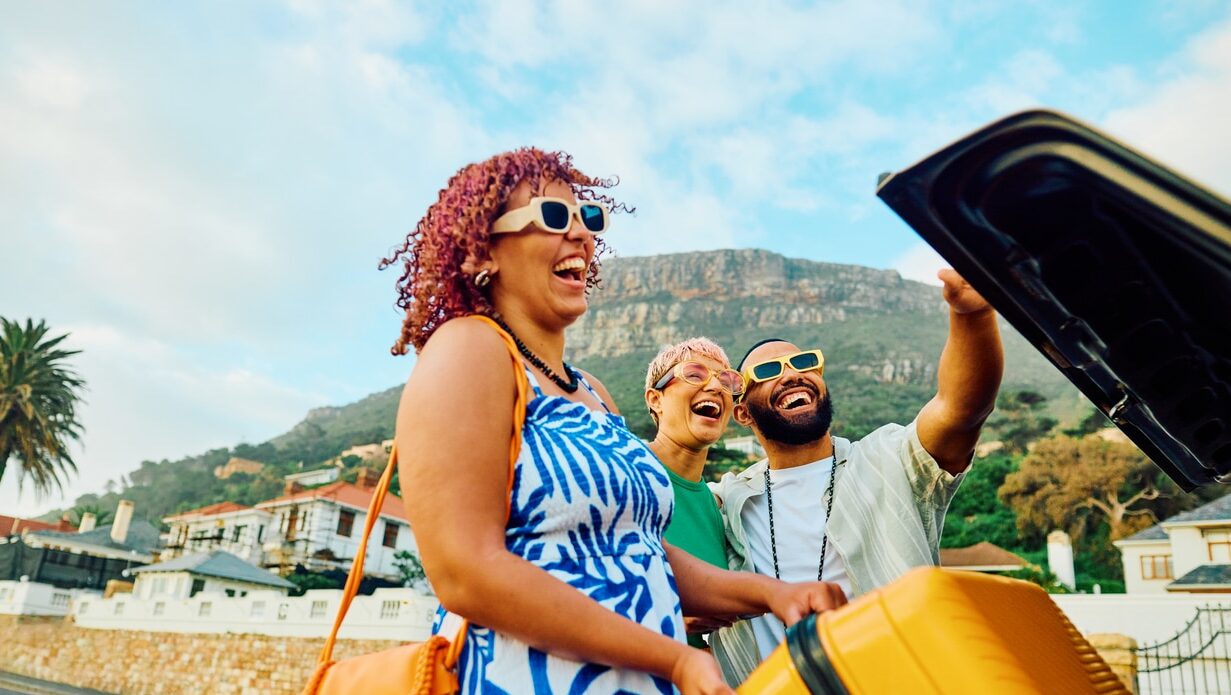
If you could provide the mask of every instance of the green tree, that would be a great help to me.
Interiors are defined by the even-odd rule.
[[[88,513],[95,515],[95,522],[97,526],[102,526],[108,524],[111,520],[112,514],[96,503],[92,504],[79,504],[69,511],[71,523],[76,527],[80,526],[83,515]]]
[[[395,553],[394,566],[398,571],[404,586],[413,587],[425,582],[427,578],[423,565],[417,554],[407,550],[402,550]]]
[[[60,344],[69,336],[48,337],[49,329],[43,321],[36,323],[27,318],[25,325],[0,317],[0,480],[11,458],[17,462],[19,487],[28,477],[37,495],[41,495],[62,489],[64,479],[77,471],[68,448],[69,440],[79,440],[83,430],[78,418],[77,408],[85,383],[65,362],[79,351],[61,349]]]
[[[1024,453],[1031,442],[1048,435],[1058,422],[1046,414],[1046,397],[1029,389],[1014,392],[1002,393],[998,399],[995,412],[986,425],[989,433],[1003,443],[1007,453]]]
[[[999,492],[999,497],[1016,512],[1018,529],[1029,538],[1040,539],[1053,529],[1065,529],[1077,541],[1097,532],[1101,524],[1106,524],[1112,540],[1124,537],[1160,519],[1192,506],[1193,498],[1184,495],[1171,480],[1131,443],[1108,440],[1096,434],[1077,439],[1060,435],[1038,441],[1021,463],[1018,471],[1007,476]]]
[[[1019,458],[999,453],[973,461],[958,493],[954,497],[947,512],[941,541],[942,547],[964,547],[987,541],[1014,552],[1024,549],[1022,541],[1018,535],[1015,513],[998,498],[997,491],[1003,484],[1006,477],[1018,469]]]
[[[719,442],[709,448],[703,474],[705,480],[717,481],[727,472],[739,472],[748,466],[754,459],[748,455],[737,450],[728,449]]]

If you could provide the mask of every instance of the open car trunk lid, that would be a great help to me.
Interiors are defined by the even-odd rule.
[[[1084,124],[1052,111],[1027,111],[995,122],[899,173],[882,177],[877,193],[1183,489],[1231,480],[1231,204]]]

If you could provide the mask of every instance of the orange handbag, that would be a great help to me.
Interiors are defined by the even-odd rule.
[[[303,695],[337,695],[355,693],[370,695],[444,695],[459,692],[456,665],[468,627],[468,621],[464,621],[452,642],[436,634],[426,641],[338,661],[331,660],[338,632],[361,581],[368,540],[388,490],[397,459],[395,446],[371,499],[360,544],[346,583],[334,623]],[[529,386],[516,345],[511,337],[489,318],[477,315],[473,317],[489,323],[502,337],[513,361],[516,385],[506,498],[511,495],[514,467],[519,454]]]

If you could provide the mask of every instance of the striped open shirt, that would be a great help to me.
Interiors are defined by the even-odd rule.
[[[965,473],[954,476],[942,469],[920,443],[915,421],[906,426],[887,424],[854,443],[840,437],[833,437],[836,475],[832,515],[827,524],[829,540],[842,559],[853,593],[850,599],[891,582],[916,566],[939,564],[939,541],[947,508]],[[749,500],[764,493],[764,471],[769,462],[762,460],[739,473],[728,473],[710,487],[723,501],[722,509],[728,547],[728,565],[732,570],[757,571],[747,550],[748,541],[742,522],[742,510]],[[750,623],[743,621],[714,633],[710,642],[728,683],[741,683],[766,655],[759,654]],[[818,515],[823,513],[828,500],[823,497],[817,501]]]

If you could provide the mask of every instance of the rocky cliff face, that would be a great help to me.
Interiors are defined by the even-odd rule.
[[[941,314],[946,310],[937,288],[904,279],[895,271],[791,259],[768,251],[748,249],[611,259],[603,265],[603,286],[592,295],[590,311],[569,331],[570,356],[580,362],[599,356],[611,357],[656,348],[700,332],[718,338],[737,331],[815,325],[864,317]]]

